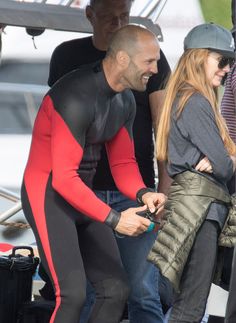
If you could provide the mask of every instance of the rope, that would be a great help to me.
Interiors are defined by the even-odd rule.
[[[12,227],[20,229],[29,229],[30,227],[30,225],[29,224],[18,222],[20,223],[10,222],[0,222],[0,226],[1,225],[8,227]]]

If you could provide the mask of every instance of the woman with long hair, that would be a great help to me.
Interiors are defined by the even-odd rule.
[[[149,255],[149,259],[159,267],[163,275],[171,281],[176,291],[169,322],[174,323],[191,323],[200,322],[204,314],[206,303],[214,273],[217,257],[218,238],[227,216],[230,198],[226,187],[226,183],[234,173],[236,165],[236,147],[229,135],[224,121],[218,107],[218,89],[234,60],[234,49],[233,40],[230,32],[222,27],[211,23],[197,26],[190,31],[184,41],[184,51],[173,74],[170,78],[167,88],[163,111],[159,125],[157,137],[157,158],[162,161],[166,161],[168,173],[173,179],[164,213],[164,224]]]

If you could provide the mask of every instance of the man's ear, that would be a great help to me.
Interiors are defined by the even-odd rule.
[[[92,7],[89,5],[87,5],[85,10],[86,16],[89,21],[91,24],[92,26],[93,24],[94,13]]]
[[[120,66],[122,66],[122,68],[127,68],[130,62],[130,57],[126,51],[121,50],[117,52],[116,57],[117,61]]]

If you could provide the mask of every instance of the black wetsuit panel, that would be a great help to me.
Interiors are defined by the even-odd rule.
[[[133,131],[135,150],[135,154],[143,180],[146,186],[150,187],[154,187],[154,150],[152,126],[152,119],[149,101],[149,95],[154,92],[164,89],[166,84],[167,79],[170,72],[170,68],[163,52],[161,51],[160,59],[158,62],[158,73],[154,75],[150,78],[145,92],[132,91],[135,98],[137,109],[133,127]],[[105,57],[105,51],[101,51],[95,48],[92,42],[92,36],[79,39],[75,39],[62,43],[54,50],[50,64],[50,70],[48,82],[49,86],[51,86],[61,77],[67,73],[85,64],[90,64]],[[101,152],[101,159],[98,164],[97,170],[93,182],[93,188],[99,190],[118,190],[111,175],[104,145]]]
[[[54,188],[70,203],[81,212],[97,220],[104,221],[110,210],[108,206],[97,198],[94,193],[90,190],[97,163],[100,158],[101,145],[107,142],[111,167],[117,184],[121,190],[131,198],[135,200],[135,195],[138,189],[144,186],[134,156],[132,132],[132,125],[135,113],[135,103],[132,93],[128,90],[118,93],[114,92],[109,86],[99,63],[76,70],[68,74],[50,90],[44,100],[37,116],[34,129],[32,147],[28,165],[25,173],[40,173],[41,169],[38,164],[38,160],[44,158],[49,159],[47,167],[48,173],[52,173],[52,183]],[[46,149],[43,143],[44,139],[50,147],[44,152],[46,157],[42,156],[41,152]],[[127,165],[127,175],[123,170],[123,165]],[[126,177],[130,181],[127,187]]]

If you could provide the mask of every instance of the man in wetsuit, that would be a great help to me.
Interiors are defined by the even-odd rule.
[[[67,41],[58,46],[53,53],[50,64],[50,70],[48,83],[51,87],[60,77],[82,65],[94,62],[104,58],[110,38],[115,31],[128,23],[132,0],[91,0],[86,9],[86,15],[93,28],[93,36]],[[163,315],[158,286],[159,272],[151,263],[146,261],[147,254],[156,239],[157,232],[152,232],[133,237],[124,236],[121,238],[117,237],[117,241],[124,267],[128,275],[131,290],[129,298],[129,318],[131,323],[143,322],[154,323],[163,323]],[[141,174],[145,184],[149,187],[155,188],[154,157],[153,130],[156,126],[158,117],[161,111],[166,81],[170,72],[170,68],[163,52],[161,50],[158,65],[158,73],[150,77],[145,92],[133,91],[137,107],[133,130],[135,153]],[[136,202],[123,195],[118,189],[112,177],[108,163],[104,147],[102,153],[94,179],[93,186],[98,196],[116,210],[120,212],[128,208],[137,206]],[[159,164],[158,169],[159,184],[157,189],[161,192],[166,193],[169,179],[163,166]],[[162,278],[160,282],[166,285],[164,295],[168,295],[168,286]]]
[[[84,67],[68,74],[55,84],[42,101],[34,126],[31,148],[22,186],[22,202],[24,213],[34,232],[42,262],[54,284],[56,304],[50,323],[77,323],[86,295],[86,276],[92,284],[96,292],[96,301],[89,320],[90,323],[116,323],[120,320],[123,308],[128,296],[129,289],[119,255],[112,229],[121,234],[136,236],[152,228],[152,222],[136,214],[138,210],[144,210],[146,206],[152,211],[165,201],[165,196],[146,187],[142,180],[134,155],[132,128],[135,111],[135,101],[129,87],[143,92],[151,75],[157,72],[156,62],[160,59],[160,49],[155,35],[146,29],[131,24],[120,29],[113,37],[104,60]],[[121,212],[117,212],[99,199],[91,190],[93,178],[100,155],[100,147],[105,142],[112,174],[119,190],[130,198],[146,205],[138,208],[130,208]]]

